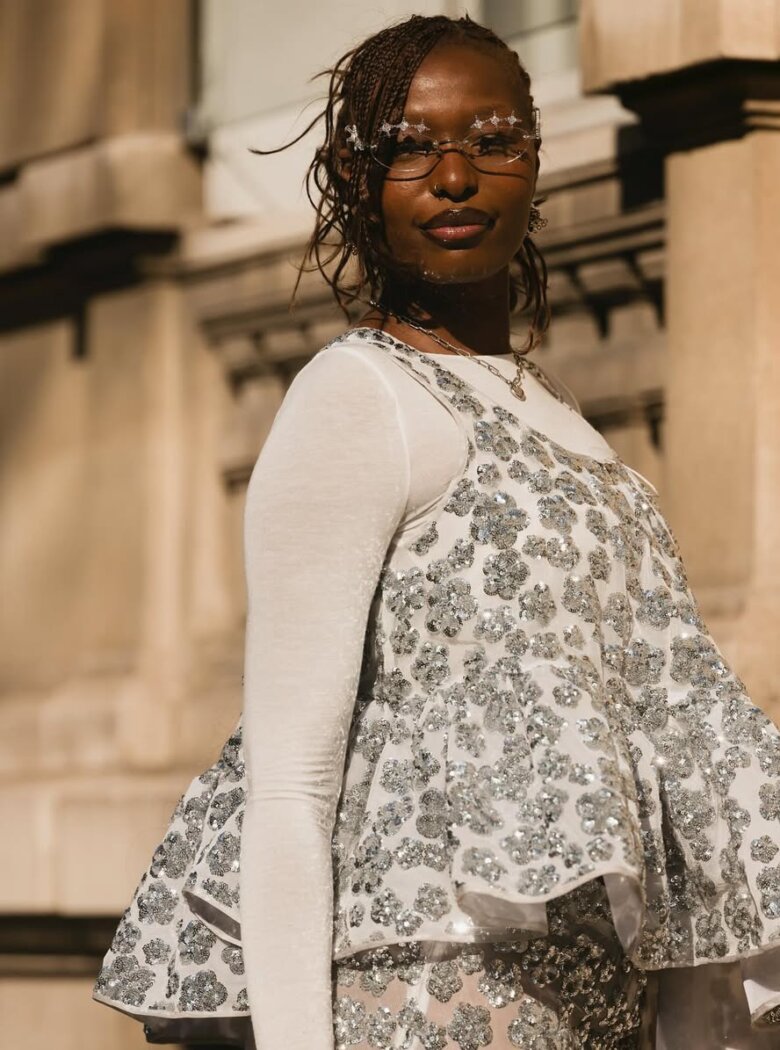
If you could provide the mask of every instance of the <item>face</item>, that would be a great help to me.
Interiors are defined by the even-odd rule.
[[[526,233],[539,165],[535,142],[530,138],[522,141],[525,155],[501,167],[475,159],[480,170],[458,151],[448,148],[433,170],[422,178],[396,179],[390,171],[384,178],[381,196],[383,226],[386,243],[393,258],[410,267],[421,280],[438,284],[454,284],[485,280],[503,271],[520,248]],[[444,43],[434,48],[422,63],[412,81],[402,117],[414,125],[424,121],[426,139],[459,140],[475,134],[474,117],[484,119],[496,114],[507,134],[519,129],[529,131],[530,102],[527,93],[507,64],[486,49]],[[523,123],[514,126],[506,120],[514,113]],[[484,129],[486,135],[497,129],[488,124]],[[483,215],[470,215],[465,209],[475,210]],[[463,211],[463,216],[440,214]]]

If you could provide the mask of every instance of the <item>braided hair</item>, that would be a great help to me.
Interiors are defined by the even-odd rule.
[[[467,17],[457,18],[415,15],[379,31],[343,55],[334,65],[314,77],[330,77],[326,106],[294,140],[275,150],[251,150],[263,155],[279,152],[299,141],[323,117],[326,135],[306,173],[306,194],[316,213],[315,226],[300,263],[292,297],[293,303],[303,273],[318,270],[329,285],[338,305],[349,320],[349,306],[367,290],[372,300],[387,301],[394,290],[405,285],[413,277],[389,253],[380,235],[382,174],[365,151],[346,151],[346,125],[356,125],[364,141],[373,141],[382,122],[399,123],[411,82],[426,55],[442,40],[490,49],[507,67],[527,96],[530,119],[533,104],[529,75],[514,51],[495,33]],[[550,312],[547,297],[547,267],[541,254],[528,233],[514,259],[520,274],[510,279],[510,311],[530,311],[529,337],[521,352],[532,350],[549,324]]]

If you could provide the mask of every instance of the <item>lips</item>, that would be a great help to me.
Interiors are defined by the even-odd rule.
[[[481,210],[472,208],[461,208],[459,209],[448,209],[438,213],[426,222],[420,225],[426,230],[472,226],[487,226],[493,223],[491,216]]]
[[[421,226],[422,233],[429,239],[442,247],[456,249],[475,247],[494,225],[494,219],[483,211],[472,208],[461,208],[459,209],[448,209],[437,214]]]

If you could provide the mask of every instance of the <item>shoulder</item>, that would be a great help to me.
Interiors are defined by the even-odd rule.
[[[374,341],[366,330],[348,330],[347,330],[323,346],[313,357],[305,368],[311,367],[358,376],[372,375],[376,383],[387,391],[395,390],[398,383],[398,377],[404,375],[404,370],[398,362],[378,340]]]
[[[342,514],[345,505],[352,508],[363,498],[374,507],[384,507],[397,518],[404,506],[408,484],[407,452],[394,397],[365,356],[337,340],[317,351],[295,375],[282,400],[260,450],[250,479],[247,495],[247,513],[266,515],[268,506],[277,510],[288,497],[300,514],[300,492],[306,490],[309,506],[327,507],[327,514]]]
[[[319,413],[336,410],[348,416],[358,415],[363,420],[369,412],[375,413],[375,425],[387,424],[390,416],[401,430],[409,429],[410,420],[426,410],[430,396],[421,390],[413,375],[414,369],[389,353],[387,347],[373,341],[365,331],[346,330],[317,351],[295,376],[287,391],[280,412],[292,412],[303,404]]]
[[[319,460],[326,455],[344,456],[352,449],[360,449],[365,460],[378,456],[387,456],[388,450],[403,447],[403,424],[395,391],[389,378],[381,349],[350,338],[348,333],[327,343],[311,357],[293,377],[276,412],[261,453],[261,460],[284,450],[306,448],[309,456]]]
[[[316,351],[294,375],[285,392],[274,421],[274,429],[298,424],[304,419],[326,421],[338,415],[342,424],[341,431],[353,419],[365,424],[366,419],[375,419],[378,424],[392,416],[395,410],[395,400],[392,389],[381,368],[381,362],[374,361],[370,347],[361,348],[342,338],[337,338]]]
[[[571,389],[547,364],[543,368],[537,360],[528,359],[527,364],[532,375],[554,396],[567,404],[579,415],[583,414],[579,402]]]
[[[344,403],[366,398],[376,403],[389,403],[394,400],[395,390],[394,374],[399,371],[388,358],[381,348],[347,331],[329,342],[314,354],[296,374],[288,390],[286,401],[304,396],[338,394]]]

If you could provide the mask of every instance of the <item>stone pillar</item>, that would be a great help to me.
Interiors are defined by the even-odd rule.
[[[774,659],[780,619],[780,294],[780,3],[776,0],[710,0],[706,5],[674,0],[636,6],[613,0],[583,0],[581,28],[582,83],[587,92],[612,93],[639,115],[646,133],[664,148],[667,210],[667,263],[665,289],[668,358],[664,432],[664,508],[683,551],[691,582],[708,624],[757,703],[780,716],[780,684]]]

